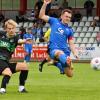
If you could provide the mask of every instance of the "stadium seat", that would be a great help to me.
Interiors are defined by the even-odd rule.
[[[88,44],[87,42],[86,47],[91,47],[92,46],[89,42]]]
[[[95,39],[94,37],[94,42],[92,43],[97,43],[96,37]]]
[[[82,32],[87,32],[88,28],[89,27],[83,27]]]
[[[87,32],[85,36],[86,37],[91,37],[92,35],[92,33],[91,32]]]
[[[85,26],[90,27],[91,24],[92,23],[87,21],[85,24]]]
[[[43,27],[43,32],[45,33],[46,32],[48,28],[47,27]]]
[[[82,19],[82,21],[87,21],[87,17],[85,16],[83,16]]]
[[[69,22],[68,24],[69,26],[73,26],[73,22]]]
[[[78,37],[85,37],[85,33],[83,32],[79,34],[81,35]]]
[[[94,43],[94,38],[91,37],[91,39],[90,37],[88,43]]]
[[[76,43],[81,43],[82,42],[82,38],[78,37],[76,41]]]
[[[93,32],[94,31],[94,27],[89,27],[88,30],[88,32]]]
[[[82,31],[82,27],[77,27],[76,32],[81,32]]]
[[[93,21],[93,16],[89,16],[88,19],[88,21]]]
[[[33,25],[33,23],[31,21],[29,24],[29,27],[32,27]]]
[[[79,34],[81,33],[75,32],[74,35],[74,37],[79,37]]]
[[[24,22],[24,23],[23,27],[26,28],[30,27],[28,26],[28,22]]]
[[[97,47],[97,43],[93,43],[92,47]]]
[[[0,26],[0,31],[5,29],[1,27]]]
[[[85,47],[86,45],[87,44],[84,43],[80,44],[80,47]]]
[[[16,31],[16,33],[19,33],[19,29],[20,30],[17,26]]]
[[[94,30],[94,32],[99,32],[100,31],[99,27],[95,27]]]
[[[77,28],[78,27],[72,27],[73,31],[75,32]]]
[[[88,38],[85,37],[85,39],[84,37],[82,43],[88,43]]]
[[[91,37],[96,37],[97,35],[96,31],[95,33],[94,31],[91,35]]]
[[[79,26],[83,27],[84,26],[84,22],[80,22],[79,25]]]
[[[78,22],[74,22],[73,25],[74,26],[78,27]]]
[[[23,26],[23,22],[21,22],[18,24],[18,28],[19,27]]]

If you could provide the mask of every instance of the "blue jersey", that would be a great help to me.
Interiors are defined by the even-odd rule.
[[[26,33],[25,35],[24,33],[23,39],[29,40],[27,39],[34,40],[34,36],[32,34],[28,33]]]
[[[50,16],[48,23],[50,24],[51,30],[50,39],[49,43],[49,47],[52,51],[54,49],[58,49],[62,50],[66,52],[66,50],[70,52],[68,46],[68,40],[73,38],[73,32],[72,28],[67,25],[68,24],[63,24],[60,19],[55,18],[51,17]]]

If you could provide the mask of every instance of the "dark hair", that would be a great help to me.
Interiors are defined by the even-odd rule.
[[[69,9],[64,9],[63,11],[62,9],[61,15],[65,13],[66,12],[70,13],[71,15],[72,13],[73,12]]]

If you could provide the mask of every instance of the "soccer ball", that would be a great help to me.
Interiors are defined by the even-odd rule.
[[[96,57],[92,59],[91,62],[91,67],[96,70],[100,70],[100,57]]]

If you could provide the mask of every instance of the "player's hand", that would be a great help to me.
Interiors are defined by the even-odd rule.
[[[47,4],[51,3],[51,0],[44,0],[44,3]]]
[[[78,55],[74,55],[74,56],[78,61],[80,59]]]

